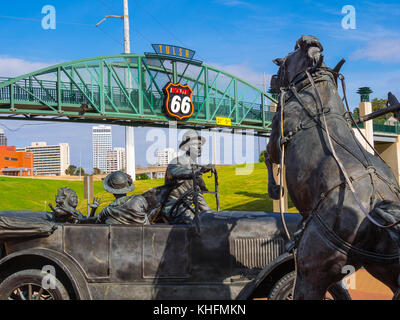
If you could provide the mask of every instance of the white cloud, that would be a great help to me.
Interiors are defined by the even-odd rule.
[[[390,39],[376,40],[369,42],[365,48],[356,50],[353,54],[353,59],[367,59],[372,61],[385,62],[400,62],[400,38],[396,38],[394,39]]]
[[[14,77],[19,76],[48,66],[52,64],[49,64],[38,62],[33,62],[21,59],[4,56],[0,56],[0,77]]]
[[[213,63],[208,63],[210,65],[227,72],[248,82],[260,88],[264,87],[263,86],[264,78],[264,73],[259,71],[255,71],[255,70],[249,67],[248,63],[244,62],[246,63],[239,64],[225,65],[221,65]],[[271,76],[270,74],[266,74],[266,80],[267,88],[269,87]]]
[[[218,3],[225,6],[232,7],[242,7],[253,8],[256,7],[252,4],[248,2],[240,0],[217,0]]]
[[[392,71],[372,70],[369,69],[360,71],[349,71],[345,73],[346,80],[347,96],[351,109],[359,105],[360,99],[360,95],[356,93],[358,88],[367,86],[371,88],[373,92],[370,96],[370,99],[377,98],[379,99],[386,98],[389,91],[396,95],[399,99],[400,95],[400,87],[396,84],[400,83],[400,70],[394,67]],[[340,85],[339,92],[342,97],[342,89]]]

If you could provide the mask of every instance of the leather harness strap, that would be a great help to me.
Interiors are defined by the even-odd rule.
[[[325,223],[316,210],[312,215],[313,219],[311,220],[316,223],[318,232],[322,235],[322,239],[329,245],[336,250],[346,255],[350,255],[350,254],[359,256],[363,258],[366,258],[371,261],[382,262],[383,259],[388,263],[398,263],[399,259],[399,254],[381,254],[368,251],[358,248],[342,239],[332,230]]]
[[[292,87],[291,89],[294,95],[300,104],[307,112],[311,118],[309,121],[314,121],[315,126],[319,126],[326,134],[326,130],[323,125],[320,119],[320,116],[335,116],[344,121],[347,121],[344,115],[339,114],[330,112],[330,108],[327,108],[327,112],[319,112],[314,116],[313,114],[302,100],[297,91],[297,90]],[[334,136],[330,135],[330,137],[334,142],[340,146],[356,159],[367,169],[370,165],[367,159],[367,165],[345,145],[343,144],[337,139]],[[294,132],[289,132],[288,136],[283,138],[283,143],[288,143],[293,138],[295,134],[303,130],[300,123],[299,127],[301,128]],[[303,129],[308,129],[307,127]]]

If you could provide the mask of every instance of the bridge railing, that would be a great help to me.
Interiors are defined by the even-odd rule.
[[[398,121],[397,121],[392,124],[388,124],[386,120],[380,119],[374,119],[373,122],[373,130],[379,132],[385,133],[400,134],[400,127]]]
[[[373,119],[373,131],[375,132],[379,132],[393,134],[399,135],[400,133],[400,126],[398,121],[396,121],[392,123],[387,123],[387,121],[383,119]],[[357,124],[359,128],[364,128],[364,123]]]

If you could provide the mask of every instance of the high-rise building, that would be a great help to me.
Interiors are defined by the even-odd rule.
[[[178,153],[174,151],[175,150],[171,148],[167,148],[165,149],[157,152],[156,155],[156,162],[157,166],[168,166],[168,165],[170,161],[178,156]]]
[[[170,148],[166,148],[166,149],[157,152],[156,155],[156,165],[159,167],[167,167],[170,162],[178,156],[178,152],[175,152],[174,149]],[[155,172],[154,174],[154,178],[158,179],[166,177],[165,176],[165,172]]]
[[[68,143],[61,143],[57,145],[49,145],[45,142],[32,142],[30,146],[23,148],[17,148],[18,151],[23,151],[32,153],[34,157],[33,161],[33,165],[36,175],[66,175],[65,170],[69,167],[70,163],[70,152]]]
[[[13,176],[28,176],[33,175],[33,154],[28,152],[17,151],[15,146],[4,146],[0,145],[0,174],[4,175]]]
[[[98,168],[103,172],[107,172],[107,152],[112,149],[112,130],[111,126],[99,125],[101,126],[96,126],[92,127],[92,139],[93,161],[93,168]]]
[[[3,129],[0,128],[0,145],[7,146],[7,138]]]
[[[107,151],[106,160],[106,173],[110,173],[112,172],[122,170],[120,171],[126,170],[126,157],[125,148],[114,148],[113,150],[109,150]]]

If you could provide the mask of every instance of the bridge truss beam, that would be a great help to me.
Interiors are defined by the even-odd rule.
[[[247,82],[219,69],[195,62],[191,63],[179,58],[165,57],[160,60],[143,55],[122,54],[83,59],[59,64],[0,82],[0,119],[55,121],[67,121],[91,123],[103,123],[138,126],[160,126],[167,127],[171,119],[167,117],[163,109],[164,94],[163,88],[167,82],[178,79],[182,84],[188,84],[193,90],[194,113],[191,118],[177,123],[178,127],[194,127],[203,128],[219,126],[216,121],[216,117],[230,118],[232,129],[252,129],[262,135],[270,131],[270,126],[273,114],[269,111],[268,101],[277,102],[271,96]]]

